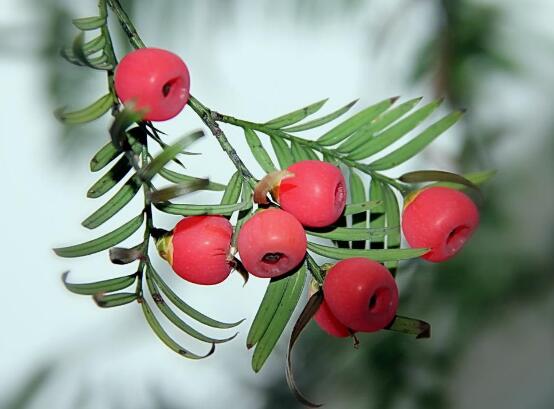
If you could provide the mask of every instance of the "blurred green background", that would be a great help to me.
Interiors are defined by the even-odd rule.
[[[410,408],[433,409],[457,408],[548,409],[554,408],[554,190],[552,186],[554,143],[554,4],[549,1],[456,0],[228,1],[128,1],[123,1],[147,43],[179,51],[191,65],[194,94],[210,107],[254,120],[265,119],[328,95],[337,106],[353,95],[367,104],[391,95],[445,97],[447,105],[469,110],[463,121],[411,165],[416,168],[468,171],[498,169],[498,175],[485,187],[480,230],[459,256],[441,265],[408,262],[400,267],[401,312],[432,323],[433,338],[421,341],[393,333],[365,334],[357,351],[349,340],[329,338],[312,323],[295,350],[295,376],[307,395],[331,408]],[[66,64],[57,56],[60,47],[69,43],[75,33],[69,19],[94,14],[95,2],[4,0],[7,13],[0,20],[0,63],[4,92],[2,120],[1,166],[7,182],[3,230],[17,233],[2,236],[4,290],[9,292],[1,302],[1,318],[7,324],[0,335],[0,408],[222,408],[299,408],[284,381],[284,344],[280,344],[267,368],[257,375],[251,374],[243,339],[205,362],[191,363],[171,354],[150,334],[135,311],[112,317],[116,312],[80,307],[86,300],[65,295],[57,275],[69,264],[48,254],[48,248],[76,236],[81,213],[69,212],[85,201],[82,195],[92,178],[87,174],[86,159],[106,138],[106,122],[67,130],[57,125],[49,114],[56,105],[85,105],[105,87],[102,77]],[[251,319],[263,292],[264,282],[254,282],[249,290],[241,289],[238,278],[222,291],[198,295],[189,287],[188,294],[209,309]],[[44,228],[42,241],[34,243],[44,261],[37,266],[21,260],[22,244],[34,218],[49,218],[39,223]],[[214,167],[207,161],[190,166],[223,182],[231,172],[229,163]],[[37,134],[41,136],[41,149],[16,151]],[[192,114],[189,121],[164,126],[176,135],[192,126]],[[27,200],[49,203],[33,213],[25,212]],[[124,39],[114,23],[118,49],[125,53]],[[205,155],[216,154],[214,144],[198,147]],[[41,97],[18,95],[31,86]],[[19,162],[28,170],[10,174]]]

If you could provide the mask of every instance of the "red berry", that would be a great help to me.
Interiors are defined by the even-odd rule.
[[[395,316],[398,304],[398,291],[395,280],[385,267],[375,261],[363,258],[351,258],[339,262],[327,272],[323,286],[324,296],[330,310],[341,323],[354,331],[371,332],[379,330],[387,326]]]
[[[270,208],[257,213],[246,222],[241,229],[238,238],[237,245],[241,260],[247,271],[256,276],[266,278],[280,276],[292,270],[301,263],[306,253],[307,243],[305,232],[301,224],[290,214],[280,209]]]
[[[232,233],[232,226],[226,218],[219,216],[192,216],[183,219],[175,226],[171,239],[171,244],[167,247],[165,256],[175,272],[184,279],[193,283],[207,285],[217,284],[225,280],[230,275],[231,267],[227,259]]]
[[[444,261],[454,256],[471,236],[479,223],[479,213],[477,207],[469,197],[460,191],[444,187],[431,187],[420,191],[406,203],[403,213],[402,228],[406,239],[411,247],[431,248],[429,252],[421,257],[432,262]]]
[[[347,337],[351,335],[351,334],[347,327],[340,322],[333,314],[330,309],[325,299],[320,306],[314,317],[315,322],[317,323],[319,327],[327,333],[332,336],[339,337]]]
[[[181,111],[189,100],[190,80],[189,72],[187,67],[180,57],[166,50],[154,48],[142,48],[127,54],[116,67],[114,81],[117,95],[123,102],[134,101],[136,109],[142,109],[146,111],[144,119],[154,121],[163,121],[174,117]]]
[[[290,166],[287,170],[294,174],[294,176],[283,179],[277,191],[278,200],[282,208],[296,217],[303,225],[311,227],[324,227],[332,224],[339,218],[344,209],[346,201],[346,186],[344,177],[338,168],[326,162],[315,160],[304,160]]]

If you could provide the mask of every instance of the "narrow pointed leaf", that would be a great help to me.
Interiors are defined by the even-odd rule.
[[[290,390],[292,391],[298,401],[305,406],[315,408],[320,407],[323,405],[314,403],[308,399],[301,393],[296,384],[294,379],[292,367],[292,350],[295,344],[305,327],[312,319],[318,310],[323,300],[323,291],[318,291],[311,296],[296,322],[292,331],[287,351],[286,379]]]
[[[197,360],[205,358],[213,354],[215,350],[215,344],[212,344],[212,346],[208,353],[204,355],[198,355],[189,351],[180,345],[167,334],[156,318],[147,302],[143,299],[141,302],[141,304],[145,318],[153,331],[165,345],[175,352],[184,357],[190,359]]]
[[[82,31],[75,39],[73,43],[72,48],[73,57],[81,64],[90,68],[102,70],[109,70],[114,68],[112,64],[108,63],[107,56],[103,55],[99,56],[100,57],[89,58],[85,49],[84,34]]]
[[[67,124],[77,124],[89,122],[99,118],[107,112],[112,106],[114,102],[111,94],[106,94],[87,107],[73,112],[65,112],[59,109],[56,113],[57,118],[61,121]]]
[[[195,215],[231,215],[235,212],[252,208],[252,201],[249,202],[240,202],[235,204],[221,205],[204,205],[184,204],[160,203],[154,203],[155,207],[159,210],[165,213],[176,215],[190,216]]]
[[[103,146],[93,157],[90,162],[90,169],[93,173],[102,169],[115,159],[121,152],[115,147],[111,141]]]
[[[369,195],[371,199],[381,203],[370,211],[370,220],[369,224],[371,229],[378,229],[385,228],[386,222],[385,208],[384,201],[384,195],[382,186],[381,182],[374,178],[373,177],[370,183]],[[374,248],[381,249],[385,247],[383,242],[379,241],[374,242],[370,242],[369,248]]]
[[[213,344],[215,344],[227,342],[235,338],[238,333],[236,333],[230,337],[222,339],[218,339],[207,336],[201,333],[186,323],[166,304],[151,276],[147,273],[146,277],[146,281],[151,295],[157,307],[168,320],[179,329],[197,340]]]
[[[406,144],[394,151],[370,164],[369,168],[373,170],[384,170],[392,168],[401,164],[414,156],[426,147],[435,139],[457,122],[461,117],[463,113],[462,111],[456,111],[446,116],[433,124],[428,128]]]
[[[274,136],[270,136],[270,140],[275,153],[279,163],[281,169],[285,169],[289,167],[293,163],[291,150],[287,143],[284,139]]]
[[[349,191],[352,202],[359,203],[367,201],[366,191],[361,177],[351,168],[349,171]],[[351,226],[354,228],[366,228],[368,220],[367,215],[367,211],[351,215]],[[352,241],[350,246],[353,248],[365,248],[365,241]],[[354,240],[354,238],[350,239]]]
[[[390,186],[386,184],[382,184],[385,211],[386,227],[391,230],[386,239],[386,249],[399,249],[401,241],[400,230],[400,211],[397,199],[393,191]],[[394,276],[396,273],[396,269],[398,265],[398,261],[390,261],[385,263],[385,267],[389,269]]]
[[[409,172],[399,177],[398,179],[403,182],[408,183],[437,182],[446,182],[465,186],[479,191],[479,187],[470,180],[460,175],[451,172],[431,170],[424,170],[420,171]]]
[[[75,27],[81,30],[86,31],[97,29],[101,27],[106,24],[106,16],[94,16],[92,17],[88,17],[75,19],[72,21]]]
[[[116,214],[126,205],[130,202],[140,189],[141,183],[137,176],[134,175],[122,186],[118,192],[101,207],[82,222],[83,226],[90,229],[95,229],[104,223]]]
[[[170,170],[166,168],[163,168],[157,173],[162,177],[167,180],[174,183],[179,183],[206,180],[201,178],[186,175]],[[207,185],[203,187],[203,190],[218,191],[224,191],[226,187],[225,185],[211,181]]]
[[[123,292],[125,293],[103,294],[94,294],[93,299],[97,305],[102,308],[111,308],[120,306],[128,304],[137,300],[137,294],[133,293]]]
[[[263,298],[250,328],[247,338],[247,348],[249,349],[258,343],[266,331],[275,314],[283,296],[288,283],[288,277],[286,278],[281,278],[271,279],[267,287]]]
[[[89,283],[71,283],[67,282],[69,271],[67,271],[62,274],[62,281],[67,290],[73,293],[83,295],[92,295],[100,293],[105,293],[122,290],[130,286],[135,282],[137,277],[136,273],[127,276],[121,277]]]
[[[113,146],[119,150],[124,150],[128,144],[126,130],[132,125],[140,121],[143,116],[143,112],[135,110],[134,103],[130,102],[127,102],[123,110],[117,113],[114,120],[111,125],[109,131]]]
[[[420,102],[422,98],[415,98],[399,105],[384,112],[380,115],[372,122],[367,126],[362,128],[342,143],[337,149],[338,152],[343,153],[349,153],[360,147],[369,141],[374,137],[376,133],[382,130],[403,116],[412,109]]]
[[[398,122],[377,135],[362,146],[351,153],[348,158],[352,160],[360,160],[371,156],[383,150],[395,142],[415,128],[438,108],[442,102],[442,100],[438,100],[426,105]]]
[[[190,306],[177,295],[165,282],[158,274],[152,266],[148,264],[147,269],[147,275],[151,276],[155,283],[173,304],[181,311],[195,320],[203,324],[214,328],[225,329],[236,327],[244,321],[244,319],[233,323],[227,323],[216,320],[209,317]]]
[[[254,157],[265,172],[268,173],[272,172],[276,170],[276,168],[268,153],[263,146],[257,134],[251,129],[245,127],[244,131],[247,142]]]
[[[296,307],[305,284],[307,272],[304,262],[295,273],[286,278],[288,281],[287,286],[275,313],[263,335],[256,345],[252,359],[252,368],[256,373],[260,370],[273,350],[278,340],[283,332],[293,313]]]
[[[191,181],[183,182],[161,189],[154,191],[149,192],[148,196],[148,200],[152,203],[164,202],[199,190],[204,190],[209,184],[209,179],[197,179]]]
[[[68,258],[85,256],[109,249],[126,239],[139,229],[143,222],[144,216],[141,214],[110,233],[93,240],[78,245],[67,247],[54,249],[54,251],[58,256]]]
[[[325,99],[309,105],[284,115],[276,118],[265,123],[265,125],[275,129],[279,129],[296,123],[304,119],[308,116],[316,112],[326,103],[328,99]]]
[[[318,139],[318,143],[325,146],[333,145],[342,141],[362,127],[370,123],[373,119],[386,110],[398,99],[396,98],[389,98],[365,109],[343,122],[324,134]]]
[[[242,187],[243,186],[241,176],[237,170],[231,177],[228,183],[221,200],[220,205],[232,205],[236,204],[240,196]]]
[[[165,149],[157,156],[140,172],[139,177],[144,181],[149,181],[170,161],[174,158],[193,142],[204,136],[204,131],[196,131],[182,138],[175,143],[169,146]]]
[[[92,198],[97,198],[101,196],[107,192],[112,188],[128,174],[132,167],[127,157],[123,156],[110,170],[95,183],[89,189],[87,193],[87,197]]]
[[[431,336],[431,328],[430,324],[424,321],[418,319],[414,319],[397,315],[391,323],[385,329],[410,335],[415,335],[417,339],[430,338]]]
[[[475,185],[480,186],[488,181],[497,173],[496,170],[488,170],[486,171],[474,172],[461,175]],[[434,183],[428,186],[436,186],[449,187],[455,189],[463,189],[465,186],[456,183],[446,182],[437,182],[439,183]]]
[[[376,229],[364,228],[336,227],[330,230],[305,230],[307,235],[338,241],[364,241],[366,240],[379,241],[383,242],[385,238],[388,234],[398,233],[399,227],[393,228],[380,228]]]
[[[304,160],[319,160],[318,156],[315,153],[312,149],[293,140],[291,144],[291,149],[292,155],[294,162],[298,162]]]
[[[394,249],[374,249],[370,250],[358,249],[348,249],[331,247],[309,242],[308,245],[308,250],[312,251],[317,254],[326,257],[339,260],[355,257],[362,257],[381,262],[400,260],[405,260],[419,257],[427,252],[429,250],[424,248]]]
[[[297,125],[285,128],[284,131],[289,132],[297,132],[312,129],[326,124],[341,116],[348,111],[355,105],[358,100],[355,100],[329,114],[302,124]]]
[[[373,210],[378,207],[382,206],[382,200],[371,200],[367,201],[358,203],[351,203],[346,205],[344,213],[346,216],[365,212],[369,210]]]

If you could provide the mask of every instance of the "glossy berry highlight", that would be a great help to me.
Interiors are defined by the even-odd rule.
[[[395,280],[389,271],[382,265],[375,261],[363,258],[350,258],[337,263],[327,272],[323,286],[324,296],[330,310],[340,323],[355,332],[373,332],[384,328],[392,321],[395,316],[398,304],[398,291]]]
[[[281,209],[269,208],[258,212],[247,221],[240,230],[237,242],[238,251],[242,262],[247,271],[258,277],[265,278],[276,277],[288,273],[300,264],[304,258],[307,247],[307,241],[304,229],[295,217]]]
[[[162,121],[170,119],[177,115],[188,102],[190,95],[190,77],[188,69],[182,59],[173,53],[162,49],[154,48],[142,48],[129,53],[120,62],[115,69],[114,82],[117,95],[124,104],[133,101],[136,109],[145,111],[144,120],[153,121]]]
[[[231,224],[226,218],[219,216],[191,216],[181,220],[174,228],[172,234],[158,240],[157,245],[160,255],[168,261],[177,275],[186,280],[195,284],[210,285],[217,284],[225,280],[231,272],[231,266],[227,259],[233,230]]]
[[[282,209],[294,215],[304,226],[313,227],[324,227],[333,224],[341,215],[345,207],[347,194],[345,180],[340,170],[335,166],[326,162],[315,160],[303,160],[292,165],[286,169],[295,176],[284,178],[276,190],[277,199]]]
[[[479,213],[477,207],[469,197],[460,191],[444,187],[432,187],[421,190],[406,203],[402,218],[402,229],[406,239],[411,247],[430,248],[430,251],[421,257],[432,262],[439,262],[447,260],[459,252],[478,226],[479,222]]]

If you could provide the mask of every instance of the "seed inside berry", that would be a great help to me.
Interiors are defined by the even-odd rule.
[[[267,264],[277,264],[284,256],[284,254],[279,252],[275,252],[277,253],[267,253],[263,256],[262,261]]]

